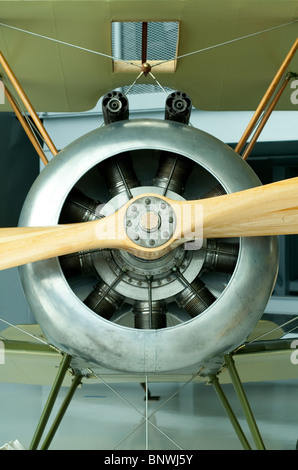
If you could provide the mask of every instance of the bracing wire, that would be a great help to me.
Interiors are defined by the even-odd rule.
[[[165,63],[183,58],[194,55],[214,49],[220,47],[237,42],[242,40],[275,30],[284,27],[288,26],[297,22],[298,20],[298,19],[295,19],[295,20],[269,28],[259,31],[243,36],[236,38],[220,43],[203,48],[171,58],[172,59],[167,59],[159,62],[152,65],[152,68],[161,65]]]
[[[298,21],[296,18],[295,20],[275,26],[243,36],[197,50],[168,59],[164,60],[152,65],[151,68],[156,67],[167,62],[183,58],[204,52],[236,42],[245,39],[252,37],[275,30],[279,28],[285,27],[295,23]],[[27,34],[40,38],[64,45],[71,47],[90,53],[114,60],[124,62],[136,67],[141,68],[141,65],[131,61],[123,59],[107,54],[87,48],[64,41],[47,36],[36,33],[4,23],[0,23],[0,26],[8,28]],[[154,80],[159,87],[166,93],[165,89],[151,72],[149,72],[150,75]],[[128,94],[131,90],[135,84],[143,74],[142,71],[137,77],[130,87],[126,94]]]
[[[33,120],[30,119],[17,93],[15,93],[15,89],[9,86],[9,79],[5,71],[3,71],[4,75],[1,79],[4,79],[4,85],[10,93],[18,107],[20,111],[27,123],[32,132],[35,136],[38,143],[41,149],[42,149],[42,147],[40,143],[40,139],[45,145],[47,145],[45,140],[39,130],[35,124]]]
[[[43,39],[47,40],[67,46],[90,53],[98,55],[102,57],[108,58],[110,59],[119,61],[124,62],[139,68],[142,66],[131,61],[112,56],[107,54],[77,45],[57,39],[39,34],[34,32],[22,29],[5,23],[0,23],[0,26],[6,27],[17,31],[37,37]]]
[[[89,369],[92,374],[96,377],[104,384],[120,399],[140,414],[143,419],[130,433],[121,439],[114,447],[114,449],[118,448],[121,444],[139,429],[145,423],[146,428],[146,432],[145,437],[146,441],[145,445],[149,447],[148,433],[149,431],[148,426],[149,424],[155,429],[159,432],[167,439],[178,449],[182,450],[182,448],[169,436],[165,433],[157,426],[150,420],[156,412],[160,410],[164,406],[175,396],[179,393],[191,382],[192,382],[195,376],[193,375],[177,390],[170,396],[154,411],[149,415],[148,404],[147,389],[148,391],[148,379],[147,374],[145,378],[146,388],[146,409],[145,414],[141,412],[138,408],[112,387],[104,380],[102,376],[96,373],[91,369]]]
[[[180,59],[189,56],[208,51],[209,50],[233,43],[238,41],[252,37],[272,31],[281,28],[285,27],[298,22],[298,19],[293,19],[295,20],[285,23],[281,24],[236,38],[220,43],[174,57],[173,58],[164,60],[152,65],[152,68],[167,62]],[[26,30],[1,22],[0,25],[1,26],[8,28],[47,40],[71,47],[87,52],[91,53],[107,58],[124,62],[137,67],[141,68],[141,65],[131,61],[112,56],[104,53],[80,46],[64,41],[43,35]]]
[[[282,329],[283,327],[288,325],[296,320],[298,320],[298,316],[295,316],[295,317],[283,323],[279,326],[275,327],[253,339],[247,342],[249,343],[246,344],[250,344],[254,342],[258,341],[263,338],[267,336],[273,332],[277,330]],[[291,329],[293,330],[290,331],[294,331],[297,327],[297,326]]]
[[[30,129],[36,138],[36,140],[38,143],[41,149],[43,149],[41,143],[40,145],[40,140],[46,145],[47,145],[45,140],[39,130],[35,124],[33,120],[31,120],[29,116],[24,107],[19,99],[17,94],[15,93],[13,89],[5,84],[5,85],[10,93],[13,97],[19,109],[27,123]]]
[[[36,336],[13,324],[2,318],[0,318],[0,321],[17,330],[21,332],[26,335],[31,337],[37,341],[48,346],[51,346],[47,341],[43,340],[40,338]],[[5,339],[6,339],[2,334],[1,336]]]

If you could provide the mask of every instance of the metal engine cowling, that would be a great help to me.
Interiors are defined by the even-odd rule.
[[[26,265],[19,269],[25,293],[33,313],[51,343],[71,355],[111,370],[138,373],[196,372],[214,358],[231,351],[244,342],[262,315],[273,289],[277,271],[277,237],[248,237],[239,239],[205,241],[199,250],[183,245],[159,260],[151,261],[140,260],[125,252],[113,250],[79,253],[69,257],[55,258]],[[115,122],[95,130],[80,138],[59,153],[43,170],[31,189],[25,202],[20,219],[20,225],[27,226],[55,225],[61,223],[84,221],[105,216],[116,210],[132,196],[148,193],[164,194],[173,199],[197,199],[226,192],[231,193],[259,185],[260,181],[248,165],[229,147],[207,133],[177,122],[147,119]]]

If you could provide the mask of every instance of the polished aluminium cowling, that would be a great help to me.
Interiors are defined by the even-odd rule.
[[[214,359],[233,350],[244,342],[262,315],[273,289],[277,271],[277,237],[246,237],[239,240],[240,247],[237,262],[229,281],[224,289],[207,308],[197,315],[172,326],[150,329],[125,326],[102,317],[92,310],[74,293],[63,272],[58,257],[21,266],[20,275],[26,297],[37,320],[50,342],[61,350],[71,355],[110,370],[127,372],[132,374],[149,373],[196,373]],[[155,120],[130,120],[111,124],[95,130],[80,138],[63,150],[44,168],[31,189],[24,204],[20,220],[21,226],[47,226],[57,224],[67,196],[76,184],[95,166],[117,155],[127,152],[139,154],[157,151],[182,156],[194,163],[228,193],[234,192],[260,185],[259,180],[246,162],[228,146],[205,132],[179,123]],[[136,293],[134,308],[141,316],[148,310],[148,301],[143,309],[144,299],[135,286],[131,291]],[[164,305],[160,308],[163,298],[152,298],[154,308],[162,312]],[[126,293],[119,290],[116,283],[114,301],[119,302]],[[195,181],[191,182],[195,193],[205,181]],[[180,296],[180,302],[187,302],[189,292],[185,290]],[[161,297],[168,291],[167,286],[156,290]],[[179,297],[174,287],[172,298]],[[170,197],[174,194],[169,191],[166,196]],[[136,188],[138,195],[143,190]],[[143,192],[148,192],[145,184]]]

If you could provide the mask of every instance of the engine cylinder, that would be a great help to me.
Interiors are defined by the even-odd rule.
[[[167,327],[166,320],[166,307],[164,303],[159,301],[150,302],[146,301],[142,302],[141,301],[134,304],[133,313],[135,317],[135,328],[142,329],[158,329]]]
[[[208,308],[216,299],[214,296],[200,279],[196,278],[191,284],[182,291],[179,295],[176,300],[178,305],[183,308],[189,313],[192,318],[198,315]]]
[[[94,266],[91,253],[88,251],[84,252],[80,252],[62,256],[59,258],[62,269],[66,277],[71,277],[81,275],[96,275],[96,270]]]
[[[111,288],[101,280],[94,286],[93,290],[87,297],[84,302],[89,308],[99,315],[104,318],[109,319],[117,309],[123,302],[124,298],[113,289]]]
[[[202,196],[202,198],[209,198],[219,196],[225,194],[225,192],[224,188],[220,185],[216,185],[214,188],[210,189],[207,193]]]
[[[206,258],[205,256],[204,268],[219,271],[219,272],[232,273],[236,265],[238,257],[239,249],[239,245],[235,243],[228,243],[222,242],[215,240],[208,240],[207,245]]]
[[[107,186],[109,193],[112,198],[117,195],[125,191],[129,193],[132,188],[136,187],[140,184],[133,168],[132,161],[128,154],[121,154],[114,158],[107,160],[109,161],[104,162],[98,166],[100,173],[104,175],[105,182]]]
[[[153,184],[158,187],[164,188],[166,190],[170,190],[178,194],[182,194],[184,191],[186,181],[190,174],[194,166],[194,162],[190,160],[177,155],[173,154],[166,153],[161,156],[159,163],[159,167],[156,176],[153,181]]]
[[[66,200],[61,212],[59,223],[66,223],[85,222],[95,220],[100,217],[98,209],[100,206],[100,202],[92,199],[85,195],[83,192],[76,188],[73,188],[70,192]]]

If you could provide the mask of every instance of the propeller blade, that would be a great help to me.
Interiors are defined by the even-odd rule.
[[[156,248],[150,248],[138,245],[127,236],[124,222],[127,208],[141,197],[156,197],[156,194],[142,195],[132,199],[114,214],[96,221],[74,224],[61,225],[50,227],[27,227],[5,228],[0,229],[0,269],[5,269],[36,261],[80,251],[109,248],[122,249],[131,252],[135,255],[145,259],[153,259],[158,258],[177,246],[187,241],[199,238],[225,238],[247,236],[259,236],[293,234],[298,234],[298,177],[253,188],[235,193],[194,201],[175,201],[161,196],[157,197],[166,201],[172,208],[176,218],[176,226],[173,236],[160,246]]]
[[[298,234],[298,177],[288,179],[269,184],[230,194],[219,196],[215,198],[193,201],[185,201],[179,204],[185,208],[189,205],[188,212],[191,212],[193,218],[183,219],[183,232],[182,237],[189,238],[191,234],[197,232],[200,228],[200,221],[195,213],[201,206],[203,213],[203,238],[221,238],[278,235]]]
[[[4,228],[0,228],[0,269],[5,269],[26,264],[32,262],[85,250],[90,250],[100,248],[125,248],[122,245],[126,238],[126,235],[122,225],[118,226],[119,217],[113,215],[94,221],[82,223],[60,225],[47,227],[26,227]]]

